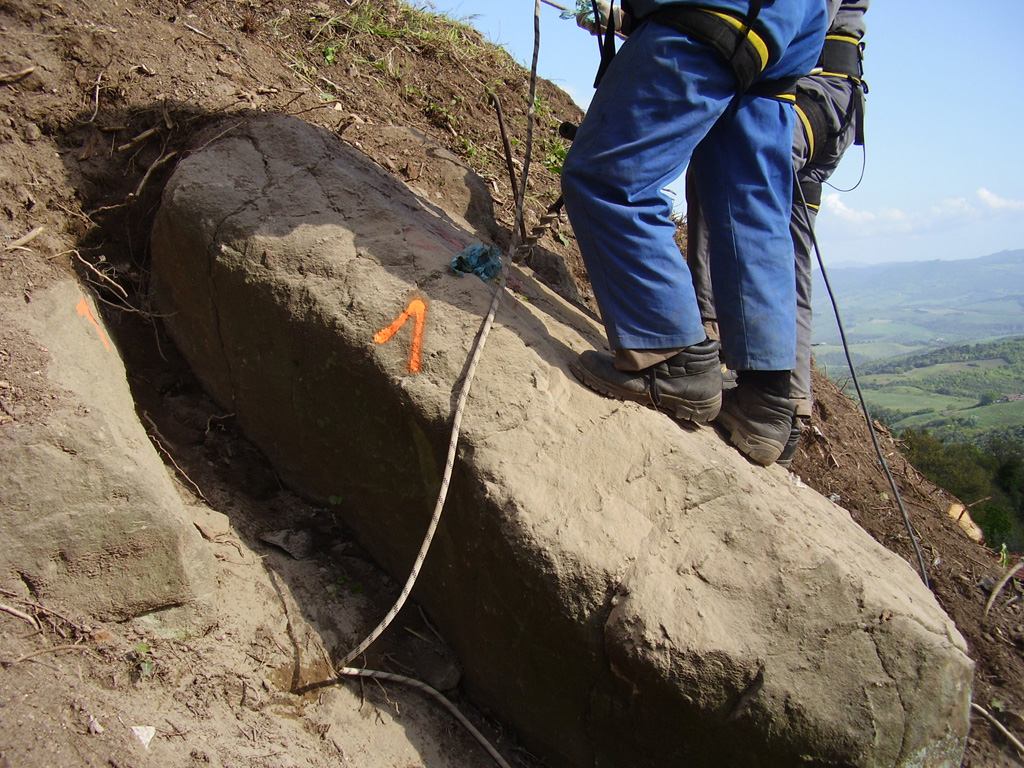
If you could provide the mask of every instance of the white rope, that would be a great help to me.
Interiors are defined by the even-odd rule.
[[[991,714],[978,704],[972,702],[971,705],[972,710],[980,714],[994,726],[998,730],[1015,746],[1022,756],[1024,756],[1024,744],[1011,732]]]
[[[474,376],[508,279],[512,259],[506,255],[489,310],[483,322],[475,342],[455,410],[444,473],[438,498],[424,539],[398,600],[377,627],[353,650],[342,660],[341,665],[346,666],[365,651],[384,631],[405,604],[418,576],[437,528],[448,492],[455,461],[463,414]],[[540,0],[535,0],[535,39],[528,116],[526,154],[518,193],[515,220],[513,228],[513,246],[509,249],[512,254],[518,249],[519,227],[523,214],[526,185],[532,153],[533,129],[535,111],[536,71],[539,49],[539,12]]]
[[[507,282],[514,255],[520,248],[520,225],[523,219],[527,177],[529,173],[532,151],[540,35],[540,0],[535,0],[534,17],[534,47],[531,71],[526,150],[516,205],[515,220],[512,231],[512,244],[504,259],[497,285],[487,314],[477,335],[455,409],[444,473],[439,494],[428,528],[409,575],[396,602],[374,630],[354,649],[346,655],[337,671],[340,676],[358,676],[397,682],[417,688],[441,703],[475,737],[502,768],[509,768],[508,764],[475,727],[441,694],[426,684],[400,675],[379,671],[349,667],[350,663],[372,645],[392,622],[406,602],[415,584],[437,529],[447,496],[454,466],[463,415],[473,379]]]

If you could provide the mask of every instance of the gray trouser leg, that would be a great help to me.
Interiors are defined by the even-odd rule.
[[[687,250],[686,257],[691,274],[702,321],[707,329],[709,323],[717,323],[717,315],[714,302],[709,262],[708,233],[698,197],[694,188],[692,171],[688,170],[685,176],[685,187],[687,230]]]
[[[796,364],[791,380],[791,397],[796,400],[806,400],[806,406],[799,402],[800,410],[806,408],[807,412],[797,414],[810,416],[809,409],[812,401],[811,382],[812,281],[813,249],[812,233],[817,212],[815,208],[808,206],[806,214],[801,203],[796,201],[791,219],[791,231],[793,236],[795,257],[797,298],[797,331]]]

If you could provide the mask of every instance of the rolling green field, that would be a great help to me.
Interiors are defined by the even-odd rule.
[[[1024,399],[1015,399],[1024,396],[1024,335],[987,343],[946,347],[919,354],[858,364],[858,380],[872,413],[898,431],[908,428],[924,428],[947,441],[983,443],[993,437],[1024,440]],[[844,370],[834,379],[844,382],[849,374]]]
[[[1007,251],[976,259],[896,263],[871,266],[829,269],[829,277],[855,365],[960,344],[973,343],[1024,334],[1024,251]],[[820,271],[815,273],[813,292],[813,341],[819,366],[847,367],[834,311]]]

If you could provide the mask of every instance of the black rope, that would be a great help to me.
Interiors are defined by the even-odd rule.
[[[799,195],[804,215],[815,251],[818,263],[835,315],[844,351],[849,367],[851,376],[876,454],[889,482],[916,554],[922,579],[926,587],[931,589],[927,568],[915,532],[893,476],[879,444],[868,408],[860,387],[836,300],[829,281],[804,194],[795,170],[794,171],[795,185]]]

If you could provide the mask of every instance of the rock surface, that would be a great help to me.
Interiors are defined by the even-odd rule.
[[[25,597],[72,602],[97,618],[124,619],[148,612],[204,601],[212,587],[207,578],[212,561],[135,412],[108,407],[111,403],[132,402],[123,364],[105,329],[97,320],[98,312],[76,281],[69,279],[34,293],[30,303],[0,298],[0,313],[19,327],[38,358],[38,374],[62,394],[45,419],[18,419],[7,425],[0,449],[0,565],[6,583],[20,584]]]
[[[472,385],[444,516],[415,593],[459,654],[469,695],[518,729],[524,742],[559,765],[646,766],[957,766],[966,743],[972,669],[963,640],[913,570],[856,526],[847,514],[782,471],[751,466],[712,429],[686,430],[662,414],[599,397],[576,383],[566,367],[577,352],[603,343],[600,323],[548,292],[527,270],[515,269]],[[152,242],[155,294],[171,334],[208,390],[270,458],[284,481],[310,499],[336,502],[369,551],[403,580],[427,525],[443,474],[451,414],[493,285],[451,273],[447,264],[475,239],[456,217],[428,204],[329,133],[287,117],[270,117],[231,130],[182,162],[165,191]],[[414,296],[428,304],[421,372],[407,371],[411,321],[387,344],[374,344],[374,334],[394,321]]]

